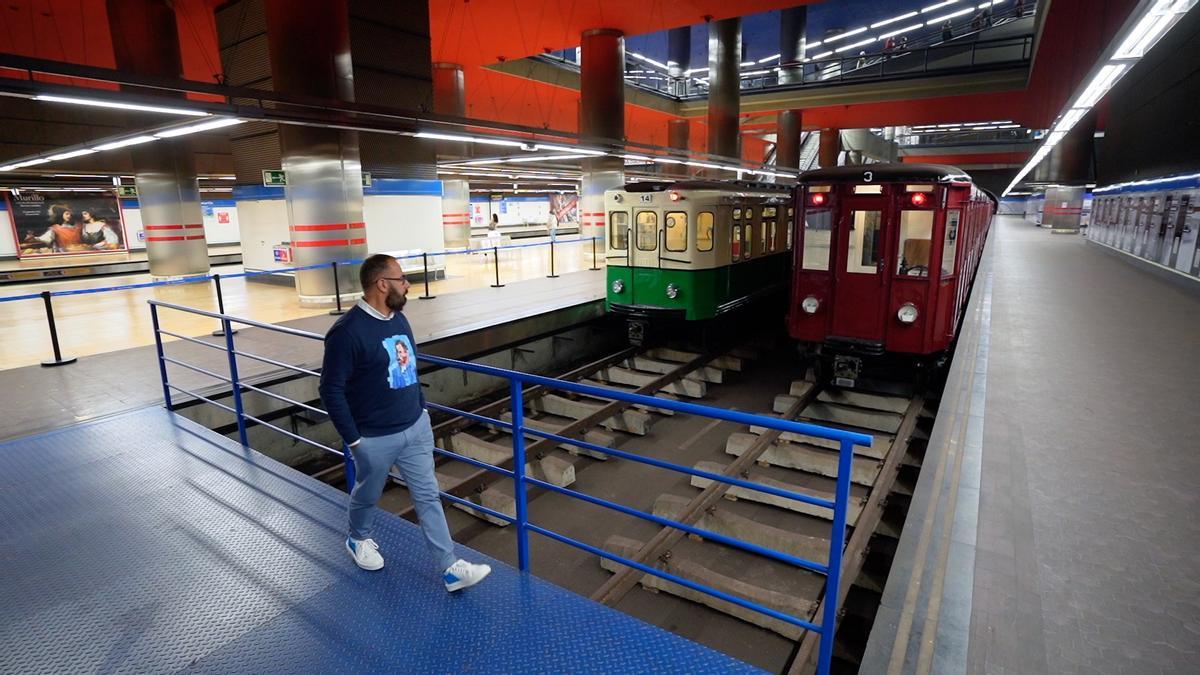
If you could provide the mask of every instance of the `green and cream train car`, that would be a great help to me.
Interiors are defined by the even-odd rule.
[[[787,288],[790,275],[793,220],[793,190],[787,186],[734,182],[682,181],[673,183],[631,183],[620,189],[607,190],[604,197],[607,234],[607,311],[643,323],[672,320],[701,321],[716,318]]]

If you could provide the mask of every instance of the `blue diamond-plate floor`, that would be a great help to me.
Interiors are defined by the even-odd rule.
[[[464,555],[491,563],[494,572],[483,584],[454,595],[447,594],[430,567],[418,528],[392,515],[380,516],[377,536],[388,565],[378,574],[358,571],[343,549],[346,495],[164,410],[152,408],[0,444],[0,596],[0,673],[77,672],[539,672],[754,671],[746,664],[588,600],[460,546]]]

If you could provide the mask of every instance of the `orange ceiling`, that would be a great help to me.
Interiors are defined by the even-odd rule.
[[[483,65],[579,46],[583,31],[595,28],[616,28],[628,36],[650,33],[676,27],[703,23],[708,19],[721,19],[760,13],[820,1],[813,0],[637,0],[429,0],[433,60],[472,66]]]

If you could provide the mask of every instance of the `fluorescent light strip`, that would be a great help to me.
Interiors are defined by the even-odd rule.
[[[945,0],[945,1],[932,5],[926,7],[920,10],[920,13],[924,14],[956,3],[960,0]]]
[[[881,21],[870,25],[870,28],[874,29],[919,15],[917,11],[912,11],[883,21]]]
[[[1089,84],[1073,105],[1074,108],[1089,108],[1095,105],[1107,92],[1126,70],[1128,66],[1124,63],[1119,64],[1108,64],[1102,67],[1098,74]]]
[[[1159,0],[1142,18],[1118,48],[1113,58],[1118,59],[1140,58],[1157,40],[1169,27],[1174,18],[1170,8],[1173,0]]]
[[[55,102],[116,109],[142,111],[203,117],[210,115],[207,112],[169,107],[121,103],[95,99],[88,99],[50,95],[33,96],[33,100],[48,102]]]
[[[222,118],[211,121],[179,128],[162,131],[153,135],[159,138],[170,138],[226,127],[242,123],[243,120],[235,118]]]
[[[419,132],[412,135],[415,137],[426,139],[476,143],[508,147],[523,147],[527,143],[516,141],[472,136],[447,134],[431,132]]]
[[[607,154],[607,152],[574,146],[550,144],[539,144],[534,145],[537,150],[552,150],[562,152],[574,153],[593,156],[602,156]]]
[[[831,37],[827,37],[824,41],[826,45],[831,42],[837,41],[850,36],[862,33],[868,30],[868,28],[864,26],[841,33]]]
[[[811,58],[814,60],[819,60],[825,58],[834,54],[834,51],[830,50],[814,56]]]
[[[27,160],[0,167],[0,171],[9,171],[21,168],[47,163],[51,160],[44,158],[37,158],[35,159]]]
[[[756,62],[759,64],[763,64],[773,60],[779,59],[781,56],[780,54],[776,54],[759,60]]]
[[[48,161],[56,161],[68,159],[91,154],[95,154],[96,150],[88,148],[76,150],[49,156],[45,158]]]
[[[105,151],[159,140],[155,136],[144,135],[95,146],[93,149],[97,151]]]
[[[912,25],[886,33],[880,35],[878,39],[883,40],[893,36],[922,28],[924,24],[920,23],[917,23]]]
[[[935,19],[930,22],[925,22],[925,25],[930,25],[939,24],[955,17],[960,17],[964,14],[969,14],[974,11],[974,7],[968,7],[964,10],[960,10],[957,12],[951,12]]]
[[[835,50],[836,53],[838,53],[869,44],[877,40],[873,37],[857,42],[849,44]]]
[[[750,76],[754,76],[772,73],[772,69],[763,69],[761,70],[749,71],[741,73],[740,76],[745,77]]]
[[[749,67],[757,64],[756,63],[755,61],[751,60],[752,61],[743,62],[739,64],[739,67]]]
[[[1068,110],[1065,114],[1054,127],[1054,133],[1066,133],[1086,114],[1088,109],[1077,108],[1073,108]]]

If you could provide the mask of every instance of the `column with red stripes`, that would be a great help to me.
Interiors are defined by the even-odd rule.
[[[161,139],[130,148],[146,243],[150,274],[159,277],[172,277],[206,273],[210,269],[193,148],[187,138]],[[174,4],[163,0],[109,0],[105,5],[116,65],[120,70],[136,74],[176,78],[182,76],[182,62]],[[182,93],[157,90],[154,96],[183,97]],[[126,85],[121,90],[147,93]],[[145,122],[130,120],[129,124],[135,128]]]
[[[301,305],[328,305],[336,301],[333,271],[325,263],[363,259],[367,254],[367,237],[363,211],[362,171],[357,131],[280,124],[279,132],[283,167],[287,175],[286,199],[294,262],[298,266],[321,265],[316,269],[296,272],[296,283]],[[273,86],[277,91],[327,99],[354,101],[354,77],[349,30],[349,15],[346,0],[268,0],[264,2]],[[351,297],[361,294],[357,265],[338,265],[340,293]]]
[[[580,134],[589,143],[606,144],[623,142],[625,108],[624,85],[625,47],[622,32],[616,29],[600,28],[583,31],[581,42],[582,57],[581,70]],[[624,163],[620,157],[603,156],[584,160],[581,181],[580,215],[582,237],[598,237],[598,249],[604,252],[604,190],[623,187],[624,181]]]
[[[468,246],[470,231],[471,219],[469,199],[469,183],[464,180],[443,180],[442,215],[444,242],[446,248],[464,248]]]
[[[151,276],[173,277],[207,273],[209,269],[208,249],[203,226],[201,201],[192,148],[183,138],[160,141],[133,148],[136,184]]]

